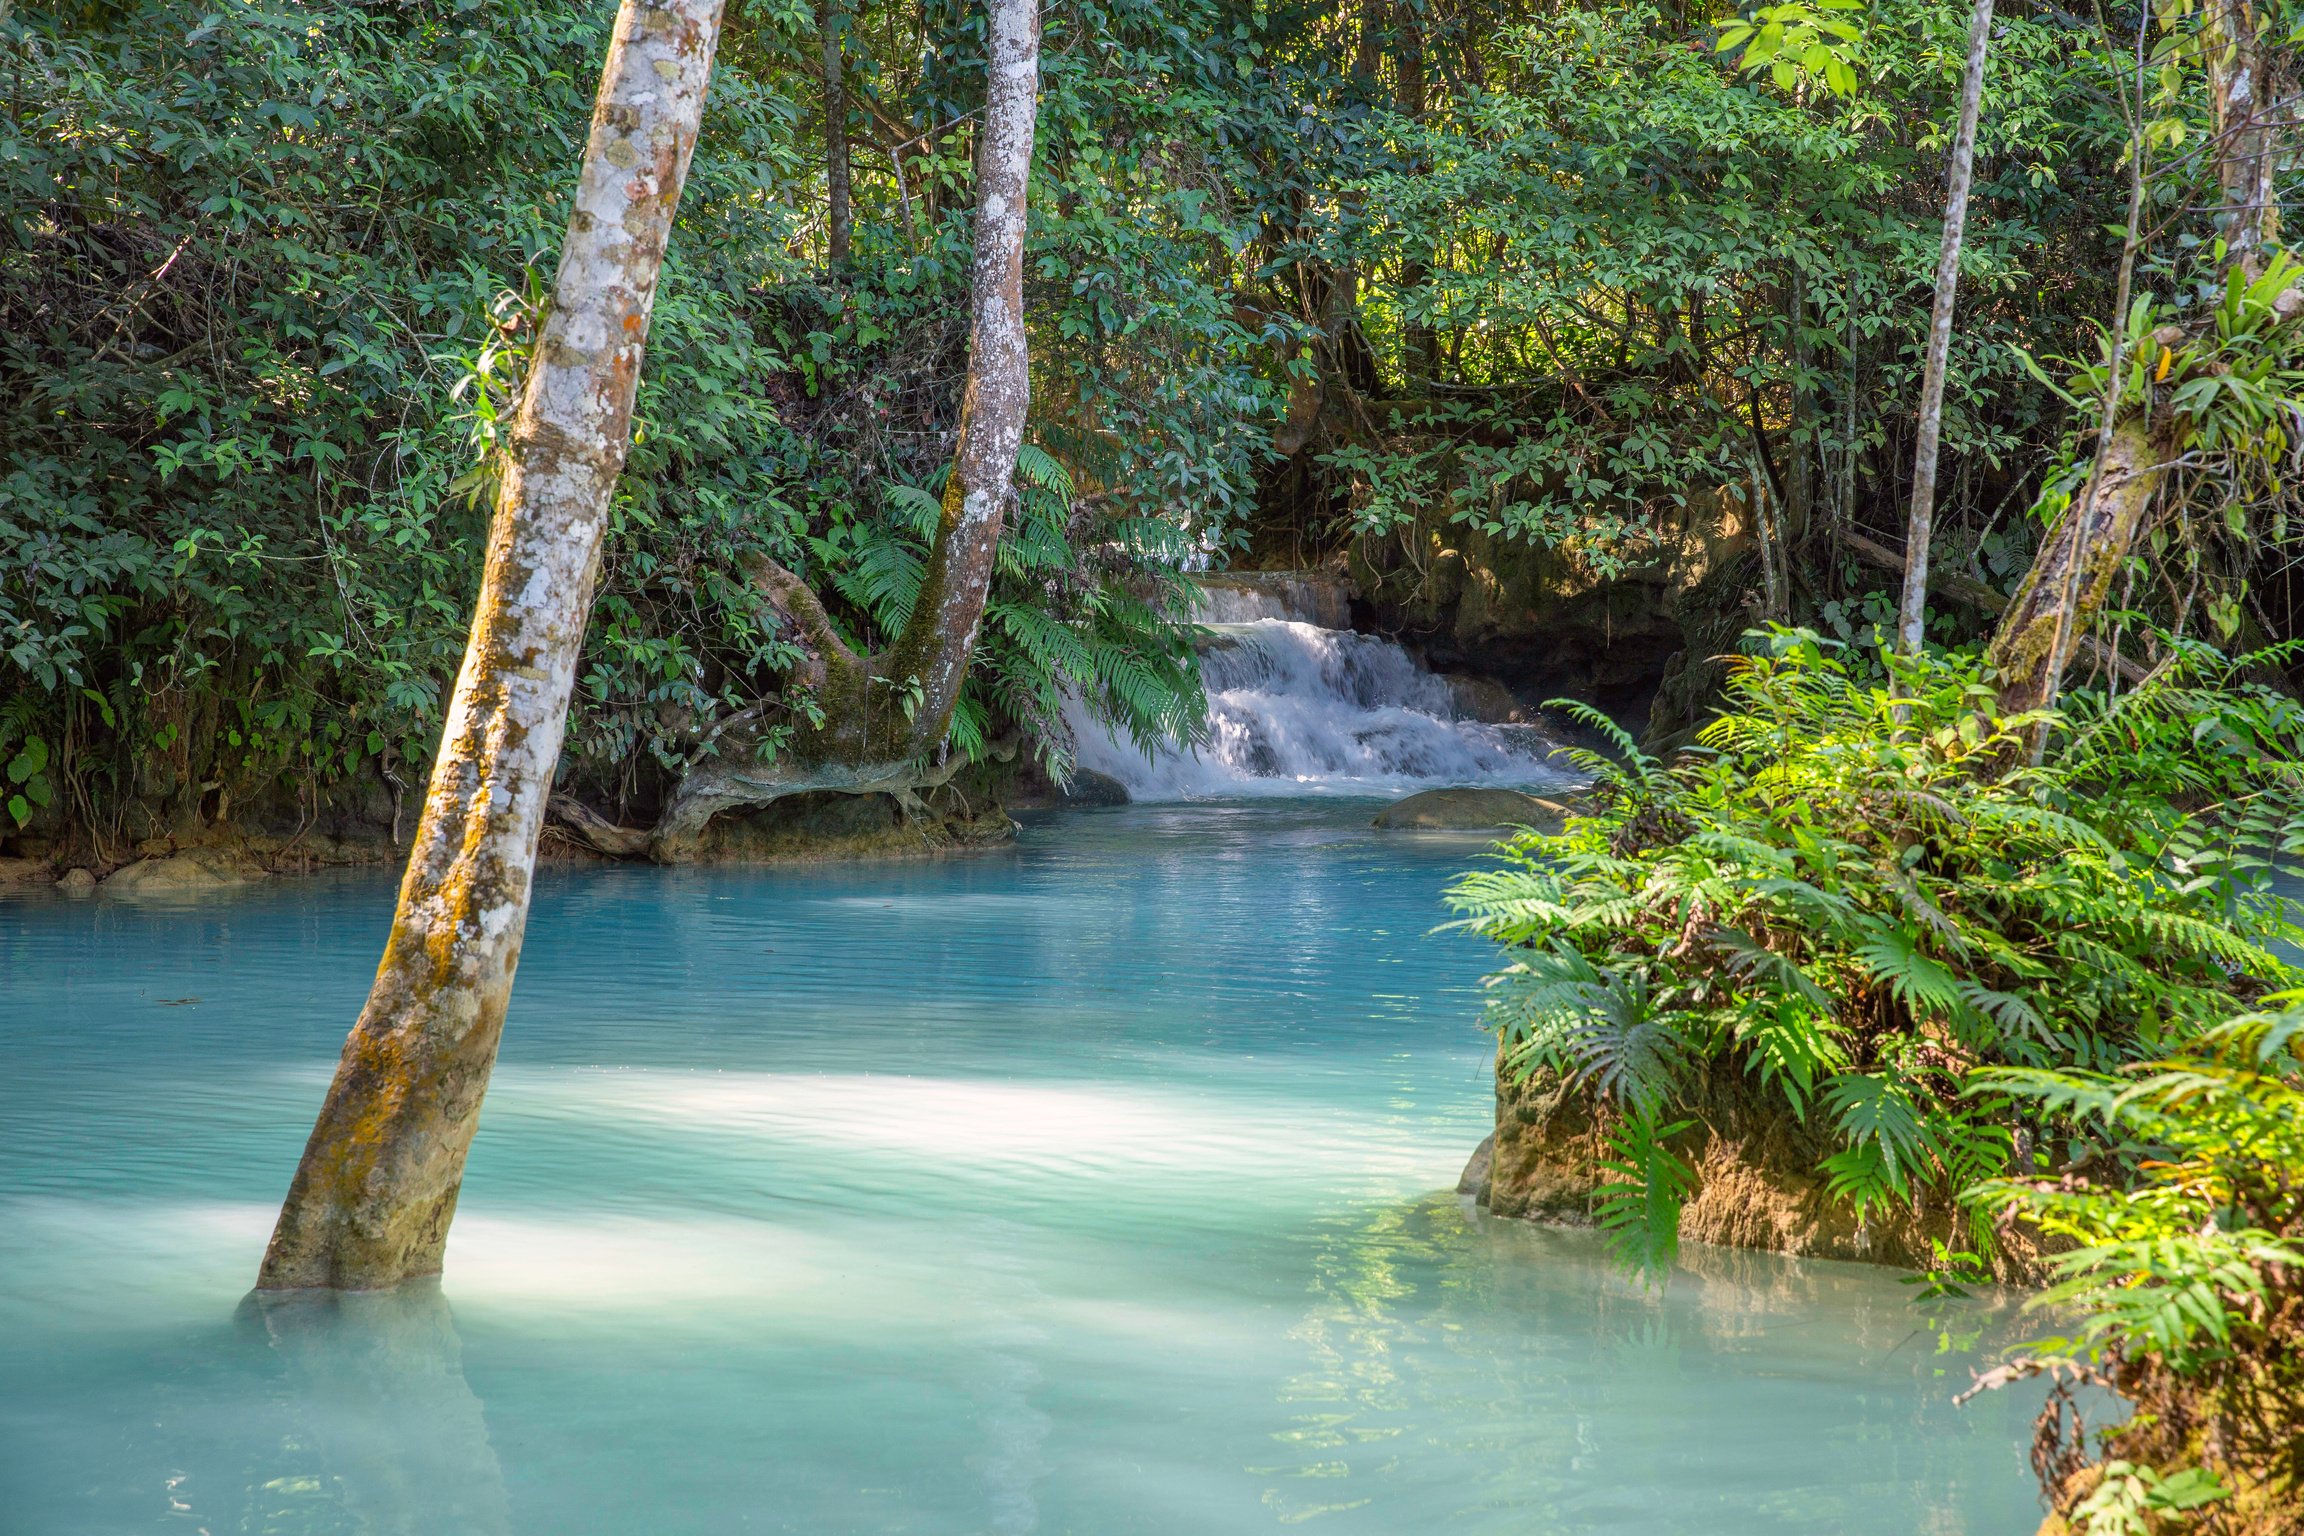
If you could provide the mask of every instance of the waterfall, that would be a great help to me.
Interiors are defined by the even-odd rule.
[[[1559,741],[1536,726],[1495,725],[1461,718],[1450,686],[1391,641],[1310,620],[1344,620],[1342,589],[1314,578],[1276,576],[1211,584],[1200,616],[1211,632],[1199,651],[1212,739],[1195,753],[1167,746],[1150,756],[1092,719],[1076,704],[1069,712],[1079,767],[1117,779],[1137,801],[1317,793],[1389,794],[1430,787],[1482,784],[1556,788],[1572,776],[1545,760]]]

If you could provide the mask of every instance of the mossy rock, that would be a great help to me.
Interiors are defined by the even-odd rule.
[[[1528,826],[1555,830],[1572,811],[1566,802],[1499,788],[1451,788],[1418,792],[1388,807],[1373,820],[1376,828],[1400,830],[1481,830]]]
[[[179,896],[240,887],[265,878],[264,872],[243,858],[214,849],[196,849],[171,855],[145,858],[120,868],[103,881],[102,888],[107,894],[125,896]]]
[[[1696,1187],[1683,1210],[1678,1235],[1685,1242],[1926,1270],[1932,1263],[1934,1241],[1955,1249],[1971,1246],[1965,1216],[1939,1196],[1922,1206],[1893,1205],[1861,1217],[1834,1193],[1819,1165],[1837,1146],[1820,1125],[1805,1122],[1733,1063],[1722,1062],[1689,1086],[1670,1113],[1697,1122],[1670,1143],[1696,1177]],[[1461,1188],[1493,1215],[1575,1226],[1590,1225],[1613,1150],[1588,1092],[1546,1071],[1523,1080],[1506,1068],[1499,1053],[1495,1131],[1467,1167]],[[1991,1269],[2001,1282],[2030,1286],[2046,1282],[2046,1255],[2062,1247],[2021,1222],[2001,1227]]]

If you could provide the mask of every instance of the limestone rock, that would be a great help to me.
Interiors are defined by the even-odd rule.
[[[1497,1138],[1493,1130],[1474,1151],[1461,1174],[1457,1187],[1457,1194],[1469,1196],[1484,1204],[1489,1200],[1494,1156]]]
[[[57,881],[57,889],[67,894],[76,896],[92,894],[97,888],[97,881],[92,872],[85,868],[75,867],[64,872]]]
[[[1736,486],[1694,488],[1683,500],[1661,507],[1648,558],[1626,571],[1598,564],[1571,547],[1526,541],[1451,521],[1440,510],[1386,538],[1359,538],[1351,547],[1348,575],[1371,629],[1401,638],[1438,672],[1468,671],[1510,679],[1526,697],[1572,696],[1632,709],[1652,690],[1671,656],[1710,640],[1697,609],[1709,607],[1706,585],[1715,573],[1732,572],[1754,545],[1746,500]]]
[[[46,859],[0,858],[0,886],[48,883],[56,877],[53,867]]]
[[[1076,769],[1069,785],[1057,786],[1038,759],[1026,756],[998,792],[998,798],[1010,808],[1036,810],[1105,808],[1128,805],[1132,798],[1125,784],[1116,778],[1090,769]]]
[[[1939,1198],[1924,1206],[1881,1209],[1860,1221],[1845,1202],[1832,1196],[1819,1164],[1835,1147],[1818,1127],[1801,1123],[1778,1096],[1762,1091],[1733,1063],[1722,1062],[1689,1089],[1681,1106],[1699,1124],[1671,1144],[1696,1175],[1697,1188],[1681,1212],[1681,1241],[1924,1269],[1931,1260],[1931,1239],[1964,1247],[1965,1217]],[[1597,1188],[1610,1177],[1601,1164],[1613,1154],[1587,1094],[1547,1073],[1519,1082],[1498,1063],[1497,1115],[1485,1205],[1490,1214],[1572,1225],[1590,1225]],[[2003,1231],[1993,1270],[2003,1283],[2039,1283],[2046,1272],[2040,1234],[2022,1228]]]
[[[697,862],[740,863],[808,863],[860,858],[915,857],[1006,845],[1015,838],[1016,824],[996,805],[984,806],[972,814],[942,814],[918,809],[908,815],[891,795],[819,792],[790,796],[750,812],[721,814],[707,824],[691,857]]]
[[[1338,630],[1350,628],[1350,587],[1340,574],[1333,571],[1287,570],[1279,571],[1233,571],[1202,576],[1203,599],[1196,617],[1207,623],[1241,622],[1262,619],[1286,619]]]
[[[195,849],[169,856],[143,859],[115,871],[102,885],[106,893],[121,895],[177,895],[240,887],[265,877],[263,872],[239,858],[213,849]]]
[[[1060,791],[1059,804],[1069,808],[1103,808],[1129,805],[1131,797],[1126,785],[1116,778],[1093,770],[1080,769],[1075,771],[1070,784]]]
[[[1380,812],[1372,824],[1383,829],[1470,830],[1532,826],[1555,829],[1570,811],[1565,802],[1500,788],[1453,788],[1424,791],[1407,797]]]
[[[1530,719],[1530,713],[1508,687],[1492,678],[1470,674],[1449,674],[1444,677],[1458,718],[1492,724],[1524,723]]]

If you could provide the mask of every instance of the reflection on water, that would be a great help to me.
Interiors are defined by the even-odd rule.
[[[548,872],[442,1286],[371,1297],[242,1300],[275,1205],[381,942],[388,878],[288,883],[194,910],[21,898],[0,905],[0,1536],[190,1533],[1198,1533],[1265,1532],[1977,1533],[2027,1529],[2035,1509],[2018,1447],[2030,1404],[2009,1393],[1954,1413],[1961,1362],[1935,1357],[1894,1278],[1866,1269],[1697,1250],[1660,1295],[1610,1272],[1589,1236],[1484,1221],[1444,1194],[1488,1114],[1474,944],[1430,934],[1438,888],[1478,842],[1370,834],[1366,806],[1092,812],[1035,825],[1018,852],[944,864],[786,872]]]
[[[481,1405],[466,1381],[449,1305],[435,1282],[419,1281],[382,1295],[251,1295],[238,1310],[243,1344],[260,1341],[283,1365],[273,1403],[278,1453],[256,1461],[239,1528],[274,1533],[376,1532],[380,1536],[430,1536],[443,1531],[499,1536],[511,1530],[502,1473],[488,1437]]]

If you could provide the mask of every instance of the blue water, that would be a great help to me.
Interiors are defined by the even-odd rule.
[[[1367,831],[1365,804],[1080,812],[1034,823],[1017,849],[947,862],[780,871],[549,870],[542,876],[504,1046],[439,1287],[333,1300],[244,1300],[271,1218],[380,948],[392,891],[383,875],[290,881],[174,907],[38,893],[0,900],[0,1534],[515,1533],[1242,1533],[1979,1533],[2029,1530],[2038,1515],[2019,1449],[2031,1404],[2011,1392],[1955,1411],[1966,1361],[1941,1355],[1889,1274],[1700,1250],[1659,1295],[1611,1273],[1590,1236],[1478,1219],[1447,1192],[1490,1111],[1474,942],[1431,934],[1439,888],[1478,842]],[[2002,1307],[1975,1317],[1987,1343],[2015,1327]]]

